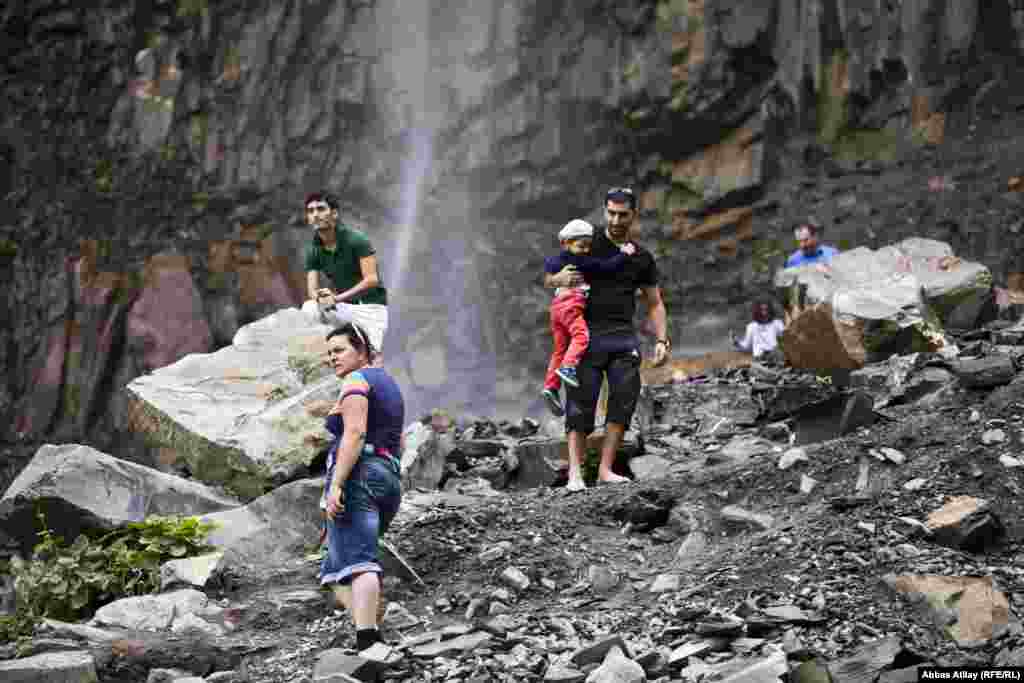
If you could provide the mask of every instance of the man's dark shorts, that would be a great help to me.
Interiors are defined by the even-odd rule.
[[[606,422],[629,426],[641,389],[639,344],[635,334],[592,335],[587,351],[576,370],[580,385],[577,389],[566,385],[567,396],[566,409],[566,430],[591,434],[595,427],[595,414],[604,375],[607,374],[609,389]]]

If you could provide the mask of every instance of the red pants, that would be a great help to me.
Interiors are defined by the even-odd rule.
[[[551,330],[554,340],[554,348],[546,374],[544,387],[557,392],[561,385],[560,379],[555,373],[558,368],[564,366],[576,367],[586,351],[589,343],[589,329],[584,316],[586,297],[583,291],[573,288],[554,299],[550,307],[550,318]]]

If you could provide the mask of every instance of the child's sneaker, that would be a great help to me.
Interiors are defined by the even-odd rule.
[[[580,386],[577,376],[576,367],[564,366],[558,369],[556,373],[565,383],[575,388]]]
[[[542,391],[542,395],[550,411],[554,416],[559,417],[564,416],[564,409],[557,393],[551,389],[546,388]]]

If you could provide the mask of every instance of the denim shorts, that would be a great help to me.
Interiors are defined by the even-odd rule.
[[[387,530],[399,508],[401,499],[400,468],[397,460],[388,456],[362,454],[353,469],[344,485],[344,512],[333,520],[326,520],[328,548],[322,563],[320,574],[321,584],[339,583],[347,584],[358,574],[370,572],[383,573],[378,554],[379,537]]]

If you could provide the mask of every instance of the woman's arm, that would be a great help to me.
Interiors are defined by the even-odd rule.
[[[367,426],[368,401],[365,395],[353,394],[341,398],[339,409],[343,419],[344,429],[336,455],[335,464],[327,505],[328,517],[332,519],[341,509],[341,494],[344,484],[358,459],[364,446]]]

